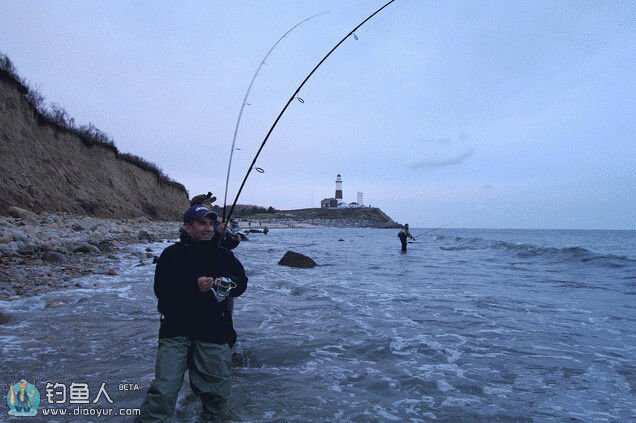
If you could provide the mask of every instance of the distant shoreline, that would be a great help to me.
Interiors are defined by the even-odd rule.
[[[371,207],[345,208],[312,208],[285,210],[266,209],[255,206],[239,206],[233,216],[242,222],[250,222],[270,227],[314,227],[389,228],[400,228],[401,226],[379,208]],[[221,207],[216,206],[212,208],[220,217],[224,213]],[[249,223],[242,225],[244,229],[249,229]]]
[[[131,246],[177,239],[181,221],[154,221],[144,217],[128,219],[102,218],[61,213],[47,213],[37,214],[18,208],[13,208],[14,216],[0,216],[0,301],[41,294],[48,291],[84,286],[76,278],[97,274],[114,276],[118,274],[122,257],[138,259],[138,266],[152,265],[155,253],[148,249],[143,253]],[[360,227],[356,226],[343,226],[347,221],[333,220],[318,224],[286,216],[279,221],[280,216],[274,215],[264,219],[245,217],[236,218],[247,236],[258,235],[249,233],[249,229],[317,229],[333,227]]]

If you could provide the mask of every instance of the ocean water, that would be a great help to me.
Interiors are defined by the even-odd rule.
[[[253,234],[235,250],[251,278],[247,292],[235,302],[235,323],[242,353],[233,373],[232,409],[244,421],[634,421],[636,417],[636,231],[547,231],[525,230],[412,229],[417,238],[402,255],[396,229],[275,229],[267,235]],[[7,385],[24,378],[37,385],[46,407],[45,383],[87,383],[93,398],[103,382],[114,404],[101,401],[84,407],[138,408],[153,376],[158,324],[152,285],[153,265],[140,265],[134,256],[121,256],[112,263],[120,268],[118,277],[97,275],[79,280],[82,288],[0,303],[0,308],[16,319],[0,327],[2,381]],[[173,422],[196,421],[199,411],[198,400],[185,381]],[[313,257],[320,265],[313,269],[293,269],[276,265],[287,249]],[[83,417],[66,417],[57,421],[123,421],[124,417]],[[76,404],[49,404],[72,412]],[[157,255],[168,243],[151,244]],[[0,422],[6,417],[6,405],[0,409]],[[139,389],[121,389],[123,384],[138,385]]]

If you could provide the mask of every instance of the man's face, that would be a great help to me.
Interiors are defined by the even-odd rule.
[[[208,240],[212,239],[213,231],[212,225],[212,221],[211,217],[206,217],[201,220],[193,221],[186,224],[186,230],[195,241],[201,241]]]

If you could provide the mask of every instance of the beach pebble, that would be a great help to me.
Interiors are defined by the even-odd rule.
[[[95,254],[100,254],[101,252],[99,248],[94,245],[90,244],[86,242],[82,242],[73,248],[73,252],[77,252]]]
[[[42,257],[44,261],[54,263],[65,263],[67,260],[67,256],[59,252],[53,251],[49,251],[45,253],[44,253],[43,257]]]
[[[0,217],[0,227],[12,227],[14,226],[8,219],[10,218],[4,217]]]
[[[104,240],[98,243],[94,243],[90,242],[91,244],[95,245],[99,248],[101,252],[108,253],[114,251],[115,247],[114,242],[109,240]]]
[[[65,305],[67,300],[69,299],[64,300],[58,299],[51,299],[47,300],[44,307],[45,309],[57,307]]]
[[[25,232],[17,229],[15,229],[11,231],[13,239],[17,242],[22,242],[26,243],[29,239],[28,235],[24,233]]]
[[[17,253],[23,256],[29,256],[33,255],[37,252],[37,248],[33,245],[29,244],[23,244],[18,248]]]
[[[10,280],[14,283],[14,289],[16,285],[19,285],[26,281],[28,277],[27,273],[24,269],[20,268],[12,268],[14,269],[10,269]]]
[[[37,214],[27,210],[17,207],[10,207],[8,210],[8,214],[13,217],[22,219],[29,222],[29,223],[33,223],[37,222]]]
[[[100,233],[91,233],[88,238],[87,242],[94,245],[97,245],[102,242],[106,241],[106,236]]]
[[[13,241],[11,242],[3,244],[0,244],[0,255],[3,256],[15,256],[17,253],[18,247],[17,242]]]
[[[145,230],[140,230],[138,234],[138,237],[140,241],[152,241],[154,240],[154,236],[152,234]]]

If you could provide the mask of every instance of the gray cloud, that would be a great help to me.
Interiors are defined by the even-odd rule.
[[[422,159],[411,163],[410,167],[414,169],[430,168],[443,167],[449,166],[456,165],[461,163],[474,154],[474,149],[469,148],[464,151],[458,153],[451,156],[437,157],[431,157]]]

